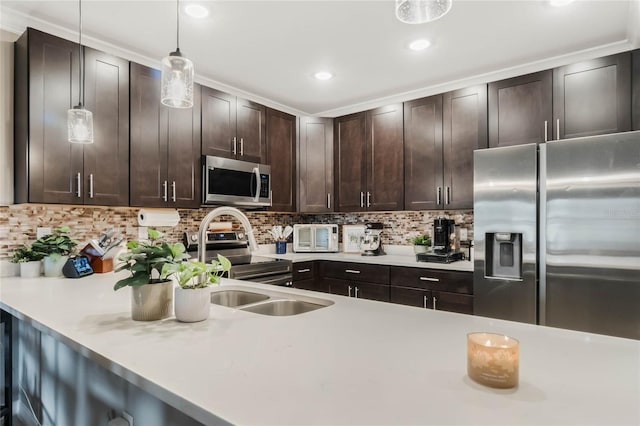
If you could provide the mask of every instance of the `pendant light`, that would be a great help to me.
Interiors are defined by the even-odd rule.
[[[193,105],[193,87],[194,69],[192,61],[182,56],[179,47],[179,0],[176,0],[176,29],[177,49],[162,60],[161,95],[161,103],[169,107],[178,108],[191,108]]]
[[[452,4],[452,0],[396,0],[396,17],[402,22],[410,24],[420,24],[430,22],[440,18],[450,11]]]
[[[68,139],[70,143],[89,144],[93,143],[93,118],[92,113],[83,107],[85,87],[84,68],[84,58],[82,46],[82,11],[81,0],[79,0],[79,40],[78,44],[79,52],[79,89],[78,104],[71,109],[68,110],[67,115]]]

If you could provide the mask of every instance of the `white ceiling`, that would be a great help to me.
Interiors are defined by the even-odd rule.
[[[336,116],[398,101],[413,99],[481,82],[486,82],[586,59],[640,47],[640,0],[579,0],[565,7],[552,7],[545,1],[510,1],[454,0],[451,12],[436,22],[419,25],[403,24],[395,18],[393,0],[366,1],[247,1],[230,1],[198,1],[210,9],[210,16],[200,21],[181,13],[181,51],[194,62],[198,82],[296,114]],[[175,49],[175,2],[170,0],[119,1],[112,0],[83,0],[83,32],[84,44],[151,66],[159,66],[160,59]],[[1,0],[0,27],[20,34],[28,25],[73,40],[77,39],[78,1],[17,1]],[[422,53],[407,49],[408,43],[417,38],[428,38],[433,46]],[[331,70],[336,76],[328,81],[317,81],[312,74],[321,69]],[[182,5],[196,1],[182,0]]]

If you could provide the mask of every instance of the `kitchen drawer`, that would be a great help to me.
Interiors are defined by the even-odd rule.
[[[389,284],[389,266],[342,262],[322,262],[320,266],[319,277],[324,277],[340,279],[355,282],[365,282],[381,284]]]
[[[445,292],[440,292],[434,291],[432,294],[432,307],[437,310],[461,313],[473,315],[473,306],[474,296],[470,295]]]
[[[392,286],[396,286],[418,288],[436,291],[445,291],[454,293],[469,294],[473,294],[473,273],[469,272],[447,271],[421,268],[391,267],[390,274],[390,282]]]
[[[391,286],[390,289],[390,302],[392,303],[425,308],[432,308],[432,302],[431,291],[427,290],[411,288]]]
[[[293,263],[293,270],[292,274],[294,283],[304,280],[313,280],[315,276],[314,271],[315,273],[315,265],[313,261],[307,262]]]

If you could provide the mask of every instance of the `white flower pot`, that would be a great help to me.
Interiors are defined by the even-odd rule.
[[[175,315],[177,320],[183,322],[196,322],[203,321],[209,318],[211,299],[211,288],[207,287],[195,289],[184,289],[180,287],[175,287]]]
[[[20,269],[20,276],[26,278],[31,278],[40,277],[42,270],[42,261],[31,261],[27,262],[19,263]]]
[[[164,319],[170,316],[173,309],[173,281],[165,281],[165,282],[146,284],[141,286],[131,286],[131,303],[132,319],[138,321],[151,321]]]
[[[47,277],[63,277],[62,269],[67,260],[68,260],[69,256],[54,255],[50,255],[45,257],[43,261],[44,263],[44,275]]]
[[[416,254],[429,252],[430,246],[422,245],[414,245],[413,247],[414,249],[414,253]]]

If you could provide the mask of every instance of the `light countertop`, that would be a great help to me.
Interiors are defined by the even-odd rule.
[[[418,262],[411,246],[385,246],[386,255],[374,256],[363,256],[357,253],[345,253],[341,252],[331,253],[296,253],[292,251],[292,244],[287,244],[287,253],[283,254],[276,254],[272,244],[261,245],[258,254],[262,256],[288,260],[294,263],[318,260],[323,260],[345,262],[351,262],[395,266],[435,269],[454,271],[458,271],[473,272],[473,261],[465,260],[453,262],[448,264],[444,263]]]
[[[62,341],[113,372],[207,425],[223,420],[237,424],[347,425],[446,424],[564,424],[640,424],[640,341],[631,340],[410,307],[224,279],[223,286],[236,286],[316,297],[336,302],[328,307],[291,317],[269,317],[212,304],[210,320],[186,325],[171,319],[154,322],[135,322],[130,319],[130,289],[113,292],[112,287],[118,276],[111,273],[74,280],[47,278],[32,279],[1,278],[0,307]],[[475,330],[504,333],[520,340],[520,386],[514,390],[489,389],[470,380],[466,374],[466,334]]]

